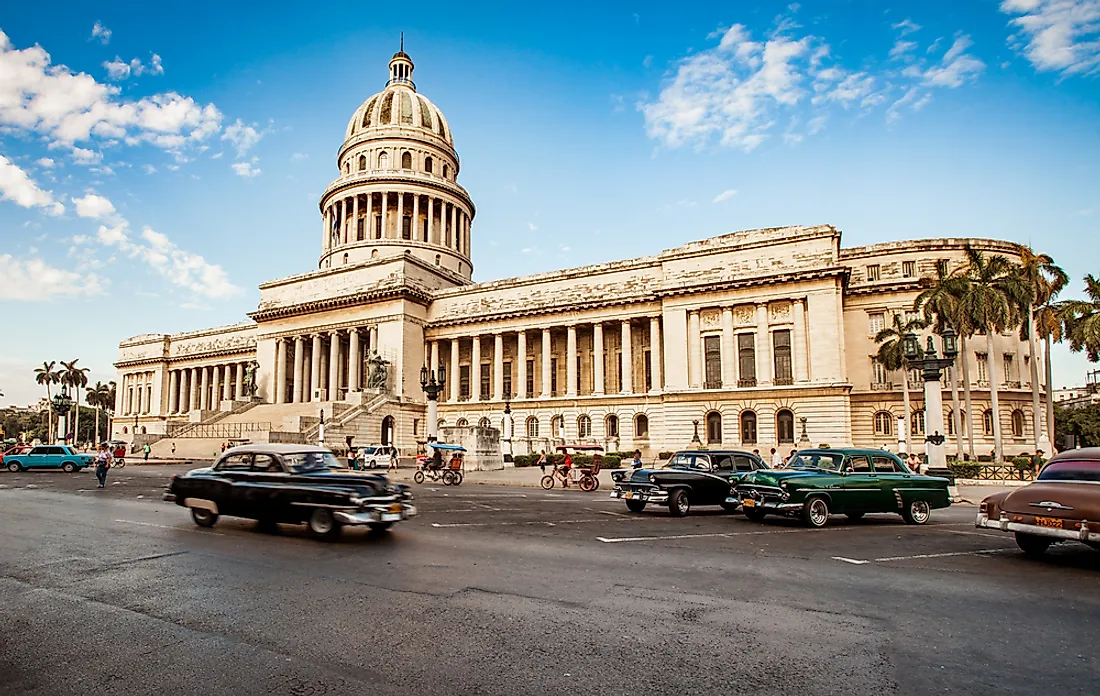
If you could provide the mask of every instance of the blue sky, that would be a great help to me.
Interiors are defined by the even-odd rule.
[[[385,84],[387,63],[403,30],[419,88],[447,114],[462,161],[460,180],[479,206],[473,229],[475,279],[484,280],[654,253],[686,242],[745,228],[830,223],[843,230],[845,246],[928,236],[986,236],[1021,241],[1052,254],[1075,279],[1068,296],[1079,292],[1083,273],[1100,273],[1095,254],[1100,207],[1100,0],[974,0],[970,2],[636,3],[438,4],[425,0],[411,13],[403,5],[271,2],[247,8],[223,3],[59,3],[7,7],[0,19],[0,310],[6,329],[0,356],[0,404],[32,402],[40,393],[29,371],[43,360],[80,358],[95,379],[110,379],[118,340],[141,332],[174,332],[236,322],[256,306],[258,282],[315,268],[322,236],[316,198],[336,173],[334,156],[354,108]],[[1060,348],[1054,368],[1057,385],[1081,383],[1087,362]]]

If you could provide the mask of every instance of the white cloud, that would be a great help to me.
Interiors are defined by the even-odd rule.
[[[142,169],[144,173],[150,175],[156,173],[157,170],[155,166],[146,163],[142,165]]]
[[[722,192],[715,196],[711,202],[716,204],[721,202],[726,201],[734,197],[739,192],[735,189],[729,189]]]
[[[109,79],[117,81],[125,80],[131,77],[138,77],[146,74],[153,75],[163,75],[164,71],[161,57],[154,53],[148,64],[143,64],[140,59],[134,58],[128,64],[116,55],[113,61],[104,62],[102,66],[107,69]]]
[[[532,222],[528,222],[527,224],[529,231],[536,231],[538,228],[538,226]]]
[[[103,157],[102,153],[91,150],[78,147],[74,147],[72,152],[73,160],[78,164],[86,165],[95,164],[101,162]]]
[[[258,143],[261,138],[265,135],[265,131],[259,131],[252,125],[246,125],[238,118],[234,123],[227,127],[220,140],[227,140],[231,142],[236,149],[238,158],[244,157],[250,149]]]
[[[0,199],[12,201],[17,205],[26,208],[38,207],[44,209],[49,215],[59,215],[64,213],[64,205],[54,199],[53,194],[40,188],[21,168],[0,154]]]
[[[899,30],[900,35],[905,36],[905,35],[919,31],[922,27],[914,23],[908,17],[900,22],[891,25],[894,30]]]
[[[0,300],[23,301],[48,301],[63,297],[90,296],[99,294],[103,291],[97,274],[69,271],[49,266],[39,258],[18,259],[8,254],[0,254],[0,277],[4,278],[4,282],[0,284]]]
[[[965,51],[974,44],[967,35],[958,36],[939,63],[930,67],[922,73],[918,73],[926,86],[957,88],[968,82],[976,80],[985,67],[985,63]]]
[[[306,159],[309,157],[308,153],[293,153],[290,160],[294,161]]]
[[[90,192],[81,198],[72,198],[78,216],[87,218],[98,219],[107,219],[113,217],[116,211],[112,203],[106,198]]]
[[[36,164],[43,168],[52,168],[55,166],[55,162],[52,158],[44,157],[36,160]]]
[[[112,34],[111,30],[104,26],[98,19],[94,24],[91,34],[92,39],[93,38],[99,39],[101,43],[105,45],[109,43]]]
[[[908,57],[917,47],[917,43],[901,39],[898,39],[889,52],[889,57],[896,60]]]
[[[0,31],[0,99],[0,128],[37,133],[49,138],[52,146],[64,147],[98,138],[117,140],[129,145],[147,143],[176,153],[185,146],[197,144],[219,131],[222,115],[213,104],[200,105],[191,98],[171,92],[130,100],[121,98],[118,86],[100,83],[87,73],[75,73],[63,65],[51,65],[51,56],[41,46],[15,50],[7,35]]]
[[[1038,71],[1060,72],[1064,75],[1083,74],[1090,75],[1100,72],[1100,0],[1004,0],[999,7],[1002,13],[1016,16],[1008,23],[1017,30],[1009,37],[1009,45],[1024,55]]]
[[[259,175],[262,170],[258,168],[253,167],[252,163],[248,162],[237,162],[230,165],[236,175],[246,178],[251,178]]]

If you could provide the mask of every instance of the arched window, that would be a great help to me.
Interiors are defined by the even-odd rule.
[[[449,166],[445,163],[444,162],[442,169],[442,177],[446,179],[448,178],[449,170]]]
[[[406,151],[402,153],[401,160],[401,169],[412,169],[412,154]]]
[[[578,438],[585,438],[591,436],[591,418],[587,415],[578,416],[577,425]]]
[[[124,426],[122,429],[122,433],[124,434],[128,434],[128,428]]]
[[[915,410],[911,413],[910,420],[910,432],[913,434],[923,434],[925,431],[925,414],[924,410]]]
[[[780,444],[787,444],[794,443],[794,417],[793,412],[788,409],[783,409],[777,412],[776,419],[777,439]]]
[[[468,423],[467,419],[463,418],[459,418],[456,422],[456,426],[459,427],[468,427]]]
[[[358,159],[358,171],[365,171],[367,163],[365,155],[360,155]]]
[[[147,434],[147,431],[146,426],[142,426],[141,429],[141,434]]]
[[[376,249],[372,249],[371,254],[371,258],[378,258],[378,250]]]
[[[531,416],[526,419],[526,432],[528,438],[535,438],[539,437],[539,422],[538,418],[534,416]]]
[[[634,419],[634,433],[636,439],[648,439],[648,417],[644,414],[637,414]]]
[[[982,418],[983,424],[983,431],[986,436],[992,436],[994,433],[993,411],[988,409],[983,412]]]
[[[441,255],[436,253],[435,258],[435,265],[440,267],[441,263]]]
[[[954,417],[954,413],[952,410],[948,410],[946,416],[947,419],[946,424],[947,435],[952,436],[956,434]],[[960,434],[965,435],[967,430],[967,423],[965,411],[960,410],[959,414],[960,422]]]
[[[757,417],[754,411],[746,411],[741,414],[740,420],[741,432],[741,438],[742,444],[757,444]]]
[[[445,419],[439,419],[437,423],[437,429],[442,428],[446,426],[446,423]]]
[[[605,422],[605,429],[607,437],[619,437],[619,421],[618,416],[614,414],[606,415]]]
[[[378,169],[388,169],[388,153],[383,152],[378,155]]]
[[[706,425],[706,440],[708,444],[722,443],[722,421],[721,414],[715,411],[712,411],[707,414],[705,419]]]
[[[479,418],[478,427],[483,428],[487,428],[491,427],[491,421],[486,417]]]
[[[551,438],[560,438],[563,436],[564,424],[564,420],[562,416],[558,415],[552,417],[550,422],[551,432]]]
[[[874,416],[874,432],[876,436],[890,436],[893,431],[893,425],[894,417],[890,412],[884,411],[879,411]]]
[[[1017,409],[1012,412],[1011,418],[1012,436],[1019,438],[1024,436],[1025,420],[1025,415],[1021,410]]]
[[[430,156],[425,158],[424,171],[430,174],[433,173],[433,160]]]
[[[345,173],[350,173],[350,162],[345,162]]]
[[[343,257],[343,264],[347,266],[349,259],[349,254],[344,252]]]

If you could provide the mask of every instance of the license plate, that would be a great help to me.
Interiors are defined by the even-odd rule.
[[[402,506],[399,504],[392,504],[388,506],[388,512],[393,513],[402,513]]]
[[[1041,517],[1036,517],[1035,523],[1037,526],[1060,529],[1063,527],[1063,521],[1057,518]]]
[[[633,492],[632,492],[627,491],[624,495],[624,499],[632,499],[633,497]]]
[[[385,513],[381,515],[381,522],[387,522],[400,521],[402,516],[398,513]]]
[[[742,500],[742,506],[745,508],[755,508],[755,500],[751,498],[746,498]]]

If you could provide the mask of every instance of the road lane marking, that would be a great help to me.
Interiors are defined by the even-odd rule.
[[[120,519],[116,519],[115,522],[163,529],[175,531],[183,531],[196,533],[201,531],[184,527],[171,526],[152,523],[137,521]],[[224,533],[209,531],[201,532],[201,533],[221,536],[225,536]]]
[[[865,560],[860,560],[837,556],[833,556],[833,560],[844,562],[855,565],[861,565],[869,563],[871,561]]]
[[[601,522],[605,522],[610,521],[605,518],[583,519],[536,521],[498,522],[468,523],[431,523],[432,528],[492,527],[497,526],[555,526],[561,524],[575,524]]]
[[[600,513],[598,514],[603,514],[623,518],[628,518],[632,516],[626,514],[617,512],[609,511],[594,511]]]
[[[624,537],[620,538],[610,537],[596,537],[596,539],[604,543],[614,543],[673,540],[696,538],[753,536],[800,533],[824,533],[850,530],[847,526],[823,529],[785,529],[781,528],[747,532],[705,533],[691,534]],[[642,517],[625,517],[630,520],[647,519]]]
[[[1013,551],[1014,549],[1001,547],[1003,548],[973,550],[969,551],[951,552],[905,556],[886,557],[873,559],[876,562],[886,562],[927,559],[972,555],[980,555]]]

